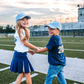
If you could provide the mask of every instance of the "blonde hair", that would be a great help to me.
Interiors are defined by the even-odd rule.
[[[27,40],[29,39],[30,35],[30,30],[26,28],[22,27],[19,21],[19,19],[16,24],[16,29],[19,36],[21,40]],[[25,31],[25,37],[22,39],[21,38],[21,29],[24,29]]]

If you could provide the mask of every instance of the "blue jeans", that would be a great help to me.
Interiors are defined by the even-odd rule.
[[[57,76],[58,80],[60,83],[61,84],[67,84],[62,72],[64,72],[62,70],[64,66],[60,65],[49,65],[49,67],[46,79],[44,84],[52,84],[52,81],[56,75]]]

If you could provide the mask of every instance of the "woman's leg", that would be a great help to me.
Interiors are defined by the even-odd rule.
[[[26,83],[28,84],[32,84],[31,77],[30,73],[26,73],[25,75],[26,79]]]
[[[22,79],[24,76],[24,72],[20,74],[19,74],[15,82],[15,84],[20,84]]]

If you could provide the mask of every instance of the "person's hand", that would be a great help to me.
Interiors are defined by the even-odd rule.
[[[39,51],[43,48],[40,47],[36,47],[38,48],[34,50],[38,53],[39,53]]]
[[[29,53],[32,55],[36,54],[35,53],[35,51],[34,51],[30,49],[29,48]]]
[[[41,50],[40,49],[40,47],[36,47],[35,51]]]

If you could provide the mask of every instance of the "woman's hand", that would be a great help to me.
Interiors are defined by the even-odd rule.
[[[29,50],[28,52],[32,55],[36,54],[34,53],[36,52],[30,49]]]

